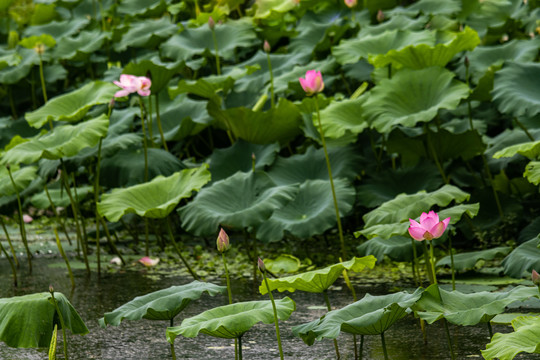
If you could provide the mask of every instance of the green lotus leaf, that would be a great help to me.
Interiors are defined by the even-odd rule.
[[[447,0],[443,1],[435,0],[421,0],[405,8],[409,11],[417,11],[426,14],[434,15],[441,14],[449,15],[457,13],[461,11],[462,6],[461,1],[457,0]]]
[[[372,256],[366,256],[361,258],[355,257],[348,261],[335,264],[324,268],[306,272],[301,274],[274,279],[268,279],[268,285],[271,291],[276,289],[280,292],[288,291],[293,292],[297,290],[315,293],[321,293],[329,288],[342,274],[344,270],[359,272],[366,268],[373,269],[377,259]],[[259,292],[263,295],[269,291],[264,280],[259,287]]]
[[[182,221],[183,228],[196,235],[207,235],[214,234],[220,224],[231,228],[240,229],[259,226],[270,217],[275,210],[284,206],[293,199],[298,190],[296,186],[276,186],[266,174],[261,172],[247,173],[239,172],[223,180],[218,181],[200,191],[192,202],[178,210]]]
[[[110,193],[102,195],[101,201],[97,204],[97,208],[100,214],[112,222],[116,222],[124,215],[130,213],[134,213],[142,217],[157,218],[165,218],[177,206],[181,199],[190,197],[193,191],[198,191],[209,181],[211,176],[205,164],[199,168],[187,169],[177,172],[168,177],[158,176],[149,182],[122,189],[115,189]]]
[[[167,328],[166,336],[169,343],[174,343],[175,338],[179,335],[186,337],[195,337],[200,333],[216,337],[230,339],[239,337],[249,330],[257,323],[262,322],[266,324],[270,324],[274,322],[274,314],[271,300],[264,301],[257,301],[241,302],[219,307],[213,308],[193,317],[183,320],[180,326]],[[278,320],[287,320],[296,309],[296,305],[294,301],[288,297],[275,301]]]
[[[515,249],[503,260],[502,264],[505,274],[515,278],[521,278],[526,272],[529,277],[532,270],[540,268],[540,248],[537,247],[540,243],[539,239],[536,237],[522,244]]]
[[[395,261],[403,262],[404,261],[412,261],[414,258],[414,254],[410,237],[400,236],[393,236],[388,238],[378,237],[371,238],[357,247],[358,254],[364,256],[371,255],[377,257],[377,263],[382,262],[386,256]],[[417,252],[419,255],[422,251],[420,242],[415,242],[415,246],[417,247]]]
[[[212,32],[207,24],[197,28],[187,28],[179,34],[173,36],[160,46],[162,56],[175,61],[186,61],[196,56],[201,55],[213,56],[214,52],[214,46]],[[249,19],[245,18],[238,20],[230,20],[223,24],[219,24],[215,26],[215,34],[218,45],[219,52],[219,56],[226,60],[234,60],[235,52],[236,48],[247,48],[254,45],[259,42],[256,36],[253,25]]]
[[[275,259],[265,259],[264,262],[266,269],[274,274],[284,272],[288,273],[292,273],[297,272],[300,268],[301,264],[300,259],[292,255],[288,254],[282,254]]]
[[[313,61],[304,65],[295,66],[288,71],[284,72],[278,76],[274,76],[274,85],[276,93],[283,93],[291,90],[302,96],[306,95],[303,89],[302,89],[298,79],[305,76],[306,72],[313,69],[317,69],[323,73],[323,74],[334,73],[337,66],[334,57],[328,57],[323,60],[317,61]],[[334,80],[335,76],[325,76],[324,81],[327,86],[331,86]],[[269,94],[269,86],[268,84],[267,89]]]
[[[439,67],[430,67],[425,69],[415,70],[403,69],[390,79],[384,79],[370,91],[369,96],[363,105],[364,115],[370,122],[372,127],[382,133],[388,133],[397,125],[412,127],[421,122],[429,122],[435,117],[440,109],[456,109],[460,102],[469,95],[469,89],[467,85],[453,79],[454,73]]]
[[[391,64],[398,67],[402,66],[414,69],[421,69],[432,66],[439,66],[444,67],[457,54],[466,50],[472,50],[480,43],[480,39],[476,31],[467,26],[463,31],[449,34],[445,37],[445,42],[434,44],[420,44],[410,45],[398,50],[393,49],[384,54],[381,54],[369,56],[369,62],[378,68]]]
[[[41,44],[46,46],[50,48],[54,47],[56,45],[56,41],[51,35],[47,34],[42,34],[38,36],[32,36],[25,38],[24,38],[18,43],[22,46],[28,49],[32,49]]]
[[[7,52],[9,53],[1,52],[0,53],[0,70],[6,67],[11,66],[17,66],[21,61],[21,56],[15,52],[11,52]]]
[[[208,160],[210,166],[209,169],[212,175],[212,182],[224,179],[232,175],[238,171],[247,172],[252,171],[253,167],[257,170],[262,170],[273,163],[280,149],[279,144],[275,143],[266,145],[253,144],[240,139],[231,146],[223,149],[215,149]]]
[[[129,1],[123,1],[119,4],[117,9],[118,13],[123,15],[130,16],[134,16],[138,15],[147,17],[152,16],[156,17],[161,16],[166,9],[166,4],[171,1],[155,0],[131,0]]]
[[[284,185],[304,183],[307,180],[329,180],[323,148],[309,147],[304,154],[297,154],[287,158],[278,157],[268,172],[271,179],[278,185]],[[334,179],[345,178],[352,180],[357,174],[355,167],[358,161],[358,156],[354,148],[350,147],[329,148],[328,151]]]
[[[31,36],[39,36],[43,34],[48,34],[59,41],[64,38],[78,33],[85,27],[90,23],[90,19],[83,17],[77,17],[73,16],[72,19],[63,21],[53,21],[46,24],[40,25],[29,26],[24,29],[24,36],[30,37]]]
[[[292,332],[303,339],[305,343],[311,346],[315,340],[330,339],[336,339],[339,335],[341,331],[348,333],[360,335],[374,335],[381,334],[391,327],[393,324],[411,312],[410,307],[421,297],[423,290],[419,288],[412,294],[405,292],[401,292],[378,296],[374,296],[367,294],[361,299],[343,308],[326,313],[323,317],[312,322],[293,327]]]
[[[245,107],[240,107],[223,110],[219,109],[215,106],[209,107],[209,114],[220,120],[223,125],[230,129],[235,138],[239,138],[255,144],[267,144],[277,142],[285,143],[301,133],[300,126],[301,122],[300,117],[300,113],[296,105],[281,97],[276,107],[267,111],[254,111]]]
[[[504,157],[512,157],[517,154],[522,155],[530,159],[536,159],[540,153],[540,141],[530,142],[522,143],[510,146],[496,152],[493,157],[497,159]]]
[[[111,83],[96,81],[87,84],[81,88],[66,94],[61,95],[49,100],[46,104],[34,111],[25,113],[25,118],[32,127],[39,128],[46,124],[49,120],[75,122],[82,119],[91,107],[101,104],[108,104],[111,100],[119,87]]]
[[[517,301],[524,301],[534,296],[538,297],[539,293],[538,288],[521,286],[516,287],[506,292],[489,292],[485,291],[466,294],[456,290],[452,291],[446,291],[435,284],[429,286],[424,292],[413,308],[418,317],[430,324],[443,318],[453,324],[463,326],[470,326],[488,322],[496,315],[505,311],[506,306]]]
[[[425,26],[428,21],[429,20],[427,16],[419,16],[414,18],[401,14],[391,15],[389,19],[379,24],[373,25],[367,24],[362,27],[357,37],[359,39],[368,35],[378,35],[383,33],[387,31],[397,30],[406,31],[420,31],[425,29]]]
[[[372,34],[361,33],[358,37],[341,41],[340,44],[332,48],[332,52],[338,63],[343,65],[348,64],[353,64],[357,62],[361,59],[367,59],[371,56],[386,54],[392,50],[399,50],[408,46],[412,46],[420,44],[425,44],[433,47],[436,43],[436,32],[426,30],[413,32],[414,31],[390,30],[382,33]]]
[[[497,333],[492,337],[491,342],[486,345],[486,349],[481,351],[484,359],[489,360],[493,359],[506,360],[514,359],[519,353],[523,352],[540,354],[540,316],[520,316],[511,321],[514,332],[505,334]]]
[[[163,63],[158,59],[153,60],[144,60],[136,62],[131,62],[124,67],[123,74],[127,74],[139,76],[148,76],[151,78],[152,84],[150,89],[152,94],[156,94],[162,90],[169,82],[180,66],[180,63],[168,64]]]
[[[174,35],[178,30],[177,25],[172,23],[169,17],[162,17],[158,19],[141,20],[130,23],[127,32],[122,36],[121,41],[115,42],[113,46],[116,52],[121,52],[127,50],[128,47],[139,48],[154,48],[167,39]]]
[[[282,0],[256,0],[256,11],[254,15],[254,19],[262,19],[270,17],[274,13],[284,13],[288,12],[296,7],[298,5],[294,1]]]
[[[23,48],[17,50],[18,55],[21,57],[21,61],[14,66],[4,67],[0,72],[0,83],[5,84],[14,84],[18,83],[22,79],[27,77],[30,72],[35,65],[39,64],[39,57],[34,50]]]
[[[298,193],[293,200],[283,207],[274,211],[271,217],[258,228],[256,237],[260,240],[267,242],[279,241],[283,239],[285,231],[299,238],[309,238],[316,234],[321,234],[336,225],[336,214],[329,180],[308,180],[300,185]],[[334,182],[335,191],[341,216],[347,215],[353,207],[355,191],[346,179],[335,179]]]
[[[68,208],[71,204],[70,200],[67,194],[65,189],[49,189],[48,190],[51,197],[52,201],[56,207],[61,207]],[[36,194],[31,197],[31,201],[32,205],[39,209],[49,209],[51,205],[45,191]],[[76,189],[77,197],[77,201],[80,202],[84,201],[87,198],[93,193],[93,186],[82,186],[77,188]]]
[[[13,179],[19,192],[23,190],[28,187],[31,182],[36,179],[37,175],[36,174],[37,168],[33,166],[29,166],[21,168],[12,165],[11,168]],[[12,183],[7,170],[4,166],[0,166],[0,196],[7,196],[15,194],[15,190]]]
[[[540,184],[540,162],[536,161],[532,161],[527,164],[526,169],[524,173],[524,177],[526,177],[529,182],[535,185],[536,185]]]
[[[500,256],[505,256],[511,251],[511,247],[497,247],[490,249],[475,251],[464,253],[455,254],[453,257],[453,265],[454,269],[458,271],[462,271],[472,269],[476,266],[477,262],[481,260],[492,260]],[[436,266],[452,266],[452,261],[450,256],[446,256],[437,261]]]
[[[81,31],[76,38],[67,37],[63,38],[53,52],[53,57],[57,59],[77,61],[84,61],[88,59],[91,54],[101,49],[106,40],[110,40],[112,35],[108,33],[97,30],[91,31]]]
[[[52,301],[51,294],[46,292],[0,299],[0,340],[10,347],[21,348],[36,348],[49,346],[55,325],[61,328],[58,315],[55,307]],[[77,312],[67,298],[61,293],[55,291],[54,296],[62,315],[65,326],[74,334],[86,335],[89,331]]]
[[[344,136],[347,132],[356,135],[360,133],[370,125],[365,120],[362,116],[362,106],[363,98],[359,98],[355,99],[348,99],[341,101],[332,101],[329,106],[320,111],[321,122],[325,136],[326,137],[334,139],[338,139]],[[316,115],[313,118],[314,125],[318,128],[318,121]]]
[[[514,145],[530,143],[531,139],[527,135],[522,129],[517,128],[515,129],[506,129],[492,138],[487,138],[488,149],[484,152],[491,167],[496,168],[500,170],[506,167],[510,162],[523,159],[522,157],[518,156],[510,158],[504,158],[494,159],[493,155],[497,152]],[[540,139],[540,129],[530,129],[529,133],[535,141]]]
[[[109,121],[106,115],[101,115],[100,117],[83,122],[76,125],[67,125],[55,127],[53,131],[42,136],[38,136],[16,146],[7,151],[1,159],[4,164],[9,163],[13,164],[18,163],[33,163],[42,158],[49,159],[59,159],[76,155],[80,151],[85,148],[94,146],[98,143],[99,139],[105,136],[107,132]]]
[[[511,19],[522,19],[530,10],[528,6],[523,6],[517,1],[486,0],[488,1],[477,1],[463,3],[463,12],[460,16],[467,17],[465,23],[478,31],[481,37],[487,34],[489,29],[502,27]]]
[[[192,300],[198,300],[206,291],[210,296],[214,296],[224,292],[227,288],[210,283],[194,281],[191,283],[179,286],[172,286],[166,289],[155,291],[145,295],[136,297],[132,300],[124,304],[111,312],[105,313],[103,318],[99,319],[100,326],[104,328],[108,325],[117,326],[125,319],[130,320],[138,320],[142,319],[155,320],[169,320],[173,319],[185,308],[189,305]]]
[[[101,163],[100,179],[100,183],[104,186],[112,188],[121,187],[125,187],[143,183],[145,178],[145,160],[144,151],[139,141],[139,147],[132,147],[125,150],[121,150],[111,157],[103,159]],[[147,153],[148,159],[148,179],[152,179],[159,175],[168,176],[187,167],[175,156],[163,149],[153,148],[149,148]]]
[[[523,116],[532,117],[540,112],[540,99],[536,96],[540,91],[540,84],[533,80],[540,75],[540,63],[521,63],[508,61],[503,68],[503,69],[497,72],[495,76],[493,92],[493,100],[497,105],[499,111],[516,117]],[[515,84],[520,84],[516,88]]]

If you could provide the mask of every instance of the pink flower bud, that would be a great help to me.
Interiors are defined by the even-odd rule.
[[[208,24],[210,29],[213,30],[215,27],[215,22],[212,16],[210,16],[208,20]]]
[[[271,47],[267,40],[265,40],[263,46],[263,50],[267,53],[269,53],[271,51]]]
[[[31,223],[33,220],[34,219],[30,216],[31,215],[25,214],[24,213],[23,218],[24,223]]]
[[[227,234],[223,228],[222,227],[217,238],[217,248],[220,253],[223,253],[230,249],[230,245],[229,238]]]
[[[54,292],[54,289],[52,285],[49,285],[49,292],[52,293]]]
[[[312,70],[308,70],[306,73],[305,78],[299,78],[299,81],[303,89],[309,97],[310,96],[320,92],[324,89],[324,84],[321,73],[320,71]]]
[[[540,275],[536,270],[532,270],[532,274],[531,277],[532,281],[535,285],[540,286]]]
[[[379,23],[383,22],[385,18],[385,16],[382,10],[380,8],[377,13],[376,18]]]
[[[147,267],[152,267],[156,265],[160,262],[159,258],[153,259],[149,257],[145,256],[137,261]]]
[[[350,8],[352,8],[356,6],[357,4],[357,0],[344,0],[346,6]]]
[[[258,261],[258,267],[260,271],[264,273],[266,270],[265,265],[262,259],[259,256]]]
[[[446,229],[450,221],[450,216],[442,221],[439,221],[439,215],[433,211],[431,211],[428,213],[423,212],[420,217],[420,223],[419,223],[412,219],[409,219],[410,223],[410,227],[408,229],[409,234],[416,240],[421,241],[426,240],[430,240],[441,237]]]

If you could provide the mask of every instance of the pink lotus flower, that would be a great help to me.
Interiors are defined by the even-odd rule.
[[[308,70],[306,73],[305,78],[299,78],[299,81],[303,89],[308,96],[321,92],[324,88],[324,84],[321,73],[320,71],[312,70]]]
[[[153,259],[149,257],[146,256],[142,258],[137,261],[147,267],[152,267],[156,265],[160,262],[159,258]]]
[[[535,285],[540,286],[540,275],[536,270],[532,270],[532,274],[531,277],[532,281]]]
[[[357,5],[357,0],[344,0],[346,6],[350,8],[351,8]]]
[[[132,93],[137,92],[141,96],[149,96],[151,93],[150,89],[151,85],[151,81],[149,78],[142,76],[137,76],[125,74],[121,74],[120,77],[120,81],[114,81],[114,84],[122,88],[122,90],[120,90],[114,94],[114,98],[127,96]]]
[[[450,221],[450,217],[447,218],[440,222],[438,214],[433,211],[431,211],[428,213],[423,212],[420,217],[420,223],[412,219],[409,219],[410,223],[410,227],[408,229],[409,234],[416,240],[420,241],[425,240],[430,240],[438,238],[442,236],[448,225]]]
[[[25,214],[24,213],[23,218],[24,223],[31,223],[33,220],[34,219],[30,216],[31,215]]]
[[[221,228],[217,240],[217,248],[220,253],[222,253],[226,251],[230,248],[229,238],[227,234],[223,228]]]

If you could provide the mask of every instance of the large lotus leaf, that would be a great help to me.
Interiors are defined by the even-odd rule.
[[[526,169],[524,173],[524,175],[530,183],[536,185],[540,184],[540,162],[536,161],[532,161],[527,164]]]
[[[106,327],[106,325],[117,326],[125,319],[130,320],[138,320],[142,319],[155,320],[169,320],[173,319],[185,308],[189,305],[192,300],[198,300],[206,291],[209,295],[214,296],[224,292],[227,288],[210,283],[194,281],[191,283],[179,286],[173,286],[141,296],[136,297],[132,300],[124,304],[111,312],[105,313],[103,318],[99,320],[101,327]]]
[[[154,95],[161,91],[168,83],[179,67],[180,63],[167,64],[162,62],[157,59],[152,60],[144,60],[135,62],[131,62],[124,67],[123,74],[127,74],[141,76],[149,76],[152,82],[150,90],[153,95]]]
[[[100,179],[101,184],[110,188],[131,186],[137,184],[143,183],[145,178],[145,161],[144,152],[142,146],[137,148],[130,148],[118,151],[114,156],[102,160],[101,164]],[[163,149],[153,148],[149,148],[147,153],[148,157],[148,179],[152,179],[159,175],[168,176],[187,167],[175,156]]]
[[[370,91],[369,96],[363,106],[365,116],[377,131],[385,133],[390,132],[394,127],[399,125],[413,127],[419,122],[429,122],[435,117],[440,109],[456,109],[460,102],[469,95],[469,89],[467,85],[453,79],[455,74],[445,69],[438,67],[430,67],[425,69],[415,70],[403,69],[390,79],[384,79]]]
[[[205,164],[199,168],[187,169],[177,172],[168,177],[158,176],[149,182],[122,189],[115,189],[110,193],[102,195],[101,202],[97,203],[97,208],[100,214],[112,222],[116,222],[124,215],[130,213],[134,213],[142,217],[157,218],[165,218],[177,206],[181,199],[190,197],[193,191],[198,191],[209,181],[211,176]]]
[[[36,174],[37,168],[33,166],[29,166],[21,168],[11,165],[11,170],[14,181],[19,192],[25,189],[37,176]],[[5,166],[0,166],[0,196],[6,196],[15,194],[15,190],[12,182],[9,176],[9,174]]]
[[[54,206],[68,208],[71,203],[69,198],[65,189],[48,189],[52,201]],[[39,209],[49,209],[51,205],[48,198],[46,193],[44,191],[39,193],[32,196],[30,202],[31,200],[32,205]],[[81,202],[87,198],[88,198],[91,193],[93,193],[93,186],[82,186],[75,189],[77,194],[77,198],[78,202]]]
[[[371,208],[378,206],[385,202],[393,199],[401,193],[412,194],[421,190],[432,191],[442,186],[443,182],[434,165],[426,162],[423,162],[414,167],[408,167],[396,169],[391,169],[372,174],[370,178],[365,178],[361,185],[357,187],[358,202],[364,206]]]
[[[359,272],[366,268],[373,269],[377,259],[371,255],[359,258],[355,257],[348,261],[335,264],[321,269],[310,271],[300,274],[274,279],[268,279],[268,285],[271,291],[276,289],[280,292],[288,291],[293,292],[297,290],[315,293],[321,293],[329,288],[342,274],[344,270]],[[267,293],[268,289],[264,280],[259,287],[259,292],[263,295]]]
[[[421,299],[417,301],[414,307],[415,313],[429,324],[444,318],[449,322],[456,325],[465,326],[470,326],[488,322],[496,315],[505,311],[506,306],[517,301],[524,301],[534,296],[539,297],[538,287],[532,287],[518,286],[506,292],[489,292],[485,291],[466,294],[456,290],[452,291],[446,291],[435,284],[428,287],[422,295]]]
[[[363,33],[356,38],[341,41],[339,45],[332,48],[332,52],[338,63],[343,65],[356,63],[361,59],[367,59],[371,55],[385,54],[392,50],[399,50],[411,45],[426,44],[432,46],[436,44],[436,32],[427,30],[414,32],[412,31],[391,30],[381,33],[377,33],[373,35]]]
[[[143,16],[160,16],[166,9],[166,4],[171,2],[170,1],[158,0],[131,0],[129,1],[124,1],[120,2],[117,9],[120,14],[130,16],[134,16],[138,15]]]
[[[200,191],[192,202],[178,210],[182,220],[183,228],[197,235],[209,235],[215,233],[216,229],[221,225],[237,229],[243,229],[247,227],[257,227],[269,218],[276,209],[281,208],[293,199],[298,190],[296,186],[276,186],[265,173],[255,172],[244,173],[239,172],[223,180],[218,181]]]
[[[338,337],[341,331],[359,335],[374,335],[381,334],[391,327],[394,323],[407,315],[410,311],[410,307],[421,297],[423,290],[419,288],[412,294],[405,292],[401,292],[378,296],[374,296],[367,294],[361,299],[343,308],[326,313],[323,317],[310,323],[293,327],[292,332],[303,339],[305,343],[311,346],[315,340],[330,339],[334,339]]]
[[[37,136],[14,147],[7,151],[2,158],[2,163],[33,163],[42,158],[54,160],[76,155],[80,151],[85,148],[94,146],[100,141],[98,140],[106,135],[109,123],[108,117],[105,115],[74,125],[56,126],[53,131],[42,136]]]
[[[383,22],[375,25],[371,25],[367,24],[362,27],[357,37],[359,39],[368,35],[374,35],[381,34],[387,31],[393,30],[412,31],[420,31],[424,29],[428,19],[426,16],[419,16],[415,18],[400,14],[396,14],[398,15],[391,16],[389,20]]]
[[[158,19],[141,20],[130,23],[127,32],[122,37],[120,41],[114,43],[114,47],[115,51],[120,52],[127,50],[130,47],[138,48],[142,47],[147,48],[153,48],[157,46],[166,39],[169,38],[178,31],[178,26],[172,23],[169,17],[162,17]]]
[[[302,89],[298,79],[305,76],[306,72],[313,69],[317,69],[325,74],[333,74],[337,65],[333,57],[330,56],[320,61],[313,61],[304,65],[295,66],[291,69],[279,75],[274,77],[274,85],[276,93],[287,92],[287,90],[292,90],[304,97],[305,92]],[[327,75],[324,79],[326,86],[331,87],[336,78],[335,76]],[[269,84],[266,89],[268,90],[270,86]]]
[[[522,6],[521,2],[513,0],[485,0],[483,1],[471,1],[463,2],[463,13],[461,16],[466,17],[465,23],[477,30],[482,37],[487,33],[489,28],[495,28],[502,27],[509,21],[513,19],[523,19],[527,13],[531,9],[527,6]]]
[[[180,326],[167,328],[166,336],[168,342],[174,343],[175,338],[179,335],[186,337],[195,337],[200,333],[216,337],[230,339],[240,337],[254,325],[260,322],[270,324],[274,322],[274,311],[270,300],[258,301],[241,302],[214,308],[193,317],[183,320]],[[294,301],[288,297],[275,301],[278,320],[287,320],[296,309],[296,305]]]
[[[369,62],[376,67],[383,67],[391,64],[398,67],[402,66],[414,69],[420,69],[432,66],[439,66],[444,67],[457,54],[466,50],[472,50],[480,43],[480,39],[476,31],[467,26],[463,31],[445,36],[444,42],[435,45],[427,44],[422,44],[410,45],[398,50],[393,49],[384,54],[374,55],[369,57]]]
[[[296,105],[281,97],[276,107],[267,111],[254,111],[245,107],[239,107],[225,110],[221,110],[214,106],[208,109],[210,114],[221,121],[224,126],[230,129],[234,137],[243,139],[249,142],[259,144],[267,144],[277,142],[286,142],[292,139],[296,136],[301,133],[300,126],[301,122],[300,117],[300,113]]]
[[[420,12],[424,14],[436,15],[439,14],[451,15],[460,12],[462,7],[461,1],[457,0],[421,0],[407,7],[407,11]]]
[[[283,239],[285,230],[294,236],[301,238],[309,238],[316,234],[321,234],[332,227],[336,225],[336,214],[329,180],[308,180],[300,185],[299,191],[295,198],[285,206],[275,211],[270,218],[261,225],[257,231],[256,239],[268,242],[279,241]],[[346,179],[336,179],[334,182],[335,191],[341,216],[347,215],[353,207],[355,194],[354,187],[352,187]]]
[[[495,76],[493,92],[493,100],[497,105],[500,112],[516,116],[525,116],[532,117],[540,112],[540,100],[537,95],[540,91],[540,84],[534,80],[540,76],[540,63],[521,63],[508,61],[505,65]],[[519,87],[514,85],[519,83]]]
[[[212,182],[224,179],[232,175],[238,171],[247,172],[252,171],[254,165],[255,170],[264,170],[265,167],[271,165],[274,161],[280,148],[278,143],[263,145],[253,144],[240,139],[231,146],[223,149],[215,149],[208,160],[210,166],[209,169],[212,175]]]
[[[25,28],[23,34],[27,37],[35,35],[38,36],[42,34],[48,34],[59,41],[64,38],[75,34],[85,27],[90,21],[90,19],[83,17],[72,17],[72,19],[63,21],[53,21],[49,23],[43,25],[39,25],[29,26]]]
[[[537,247],[540,245],[540,240],[536,237],[522,244],[515,249],[503,260],[502,264],[504,268],[504,273],[512,277],[521,278],[525,273],[530,274],[532,270],[540,268],[540,248]]]
[[[48,347],[50,343],[55,325],[61,328],[58,315],[55,307],[52,301],[51,294],[46,292],[0,299],[0,340],[6,343],[7,346],[18,348],[29,348]],[[89,331],[77,312],[66,297],[61,293],[55,291],[54,296],[62,315],[65,326],[74,334],[86,335]]]
[[[179,34],[173,36],[160,46],[162,56],[169,59],[186,61],[196,56],[205,54],[211,57],[214,53],[214,46],[212,32],[207,24],[197,28],[187,28]],[[252,24],[248,19],[235,20],[237,21],[230,20],[223,24],[217,24],[215,27],[215,34],[218,45],[219,56],[227,60],[233,60],[236,48],[246,48],[256,44],[258,41]]]
[[[268,172],[268,174],[277,185],[284,185],[302,183],[308,180],[329,180],[323,148],[317,149],[313,147],[309,147],[304,154],[297,154],[287,158],[278,157],[274,164]],[[334,179],[341,178],[347,178],[351,180],[356,176],[357,172],[355,168],[359,160],[358,155],[353,147],[349,146],[348,147],[330,148],[328,150],[333,176]]]
[[[517,154],[519,154],[528,157],[529,159],[533,159],[537,158],[540,153],[540,141],[529,141],[531,142],[522,143],[510,146],[498,151],[494,155],[493,153],[493,158],[498,159],[504,157],[512,157]]]
[[[262,19],[270,17],[274,13],[285,13],[295,8],[298,4],[293,1],[285,0],[255,0],[256,11],[253,17],[257,19]]]
[[[96,105],[110,103],[116,91],[118,91],[119,87],[111,83],[96,81],[87,84],[81,88],[49,100],[46,104],[34,111],[25,113],[25,117],[29,124],[35,128],[39,128],[46,124],[49,120],[75,122],[83,118],[90,108]]]
[[[39,57],[36,52],[32,49],[21,48],[16,51],[21,57],[21,61],[16,64],[16,66],[12,66],[4,67],[0,72],[0,83],[5,84],[15,84],[19,82],[23,78],[27,77],[30,72],[35,65],[39,64]]]
[[[516,128],[514,129],[507,129],[492,138],[487,138],[488,149],[484,152],[487,158],[491,168],[495,168],[499,170],[506,168],[509,163],[516,160],[522,160],[522,156],[517,156],[510,158],[493,159],[494,154],[506,148],[516,145],[530,143],[531,141],[525,132],[522,129]],[[529,133],[535,141],[540,139],[540,129],[529,129]]]
[[[540,354],[540,316],[520,316],[511,321],[515,332],[509,333],[497,333],[492,337],[491,342],[486,345],[486,349],[481,351],[484,359],[489,360],[493,359],[506,360],[514,359],[519,353],[523,352]]]
[[[378,263],[382,262],[386,256],[395,261],[411,261],[414,259],[414,255],[412,247],[411,238],[403,236],[394,236],[387,238],[375,237],[368,240],[357,247],[358,254],[364,256],[371,255],[376,257]],[[421,246],[420,242],[415,242],[418,253],[421,253]]]
[[[17,66],[21,61],[21,56],[14,51],[16,50],[11,50],[13,51],[3,52],[5,51],[0,51],[0,70],[6,67],[11,66]]]
[[[363,117],[362,114],[362,106],[363,98],[359,98],[355,99],[348,99],[341,101],[332,101],[329,106],[320,111],[321,122],[325,136],[329,138],[338,139],[344,136],[348,132],[356,135],[360,133],[369,126],[369,125]],[[318,128],[318,121],[316,115],[314,115],[313,118],[314,125]]]
[[[474,268],[478,261],[483,260],[492,260],[497,257],[502,256],[506,256],[510,252],[511,248],[506,246],[504,247],[497,247],[490,249],[475,251],[464,253],[455,254],[453,257],[453,265],[454,269],[458,271],[462,271]],[[449,255],[444,257],[437,261],[436,266],[452,266],[452,260]]]
[[[110,39],[112,35],[109,33],[96,30],[91,31],[81,31],[76,38],[66,37],[61,40],[53,51],[53,57],[56,59],[78,61],[85,61],[93,53],[102,48],[105,41]]]
[[[50,48],[54,47],[56,45],[56,41],[51,35],[47,34],[43,34],[39,35],[35,35],[28,37],[23,38],[18,44],[28,49],[32,49],[39,45],[43,45]]]

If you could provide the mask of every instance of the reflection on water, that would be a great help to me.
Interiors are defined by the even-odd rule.
[[[95,273],[88,279],[83,270],[75,270],[77,287],[71,293],[69,278],[64,268],[51,268],[47,265],[58,260],[36,259],[33,263],[35,273],[31,276],[24,275],[25,269],[21,269],[20,288],[12,289],[10,269],[5,259],[0,259],[0,298],[46,291],[51,283],[57,291],[65,293],[88,326],[90,333],[85,336],[70,335],[69,351],[70,359],[133,359],[158,360],[171,358],[165,332],[168,322],[143,320],[139,321],[125,321],[118,327],[100,328],[97,321],[104,313],[112,310],[135,297],[174,285],[179,285],[191,282],[191,278],[163,277],[156,280],[151,270],[129,271],[104,275],[98,280]],[[428,343],[424,344],[422,332],[416,320],[410,316],[394,325],[385,334],[389,356],[393,360],[420,359],[450,359],[446,338],[442,325],[436,324],[427,327]],[[311,348],[290,333],[292,326],[312,320],[325,313],[323,295],[298,292],[291,294],[274,294],[277,298],[288,295],[297,302],[297,311],[280,327],[285,357],[292,359],[334,359],[335,355],[332,340],[317,341]],[[175,345],[178,359],[234,359],[234,341],[202,335],[193,339],[177,338]],[[243,336],[244,358],[262,360],[279,358],[273,325],[259,324]],[[457,327],[450,325],[457,359],[482,359],[480,352],[489,341],[487,326]],[[227,304],[226,294],[214,298],[206,295],[189,306],[174,320],[178,325],[184,317],[192,316],[212,307]],[[46,351],[33,349],[13,349],[0,342],[0,359],[47,359]],[[254,293],[252,280],[234,283],[233,295],[235,301],[242,301],[267,298]],[[365,337],[363,359],[383,359],[380,336]],[[328,291],[333,306],[341,307],[351,302],[351,297],[345,286]],[[352,335],[342,334],[339,339],[342,359],[354,359]],[[382,294],[388,292],[384,285],[364,285],[356,289],[358,293]],[[494,326],[495,332],[509,332],[509,327]],[[59,334],[58,359],[63,358]],[[528,354],[516,358],[531,359],[535,356]],[[221,279],[211,281],[220,284]]]

